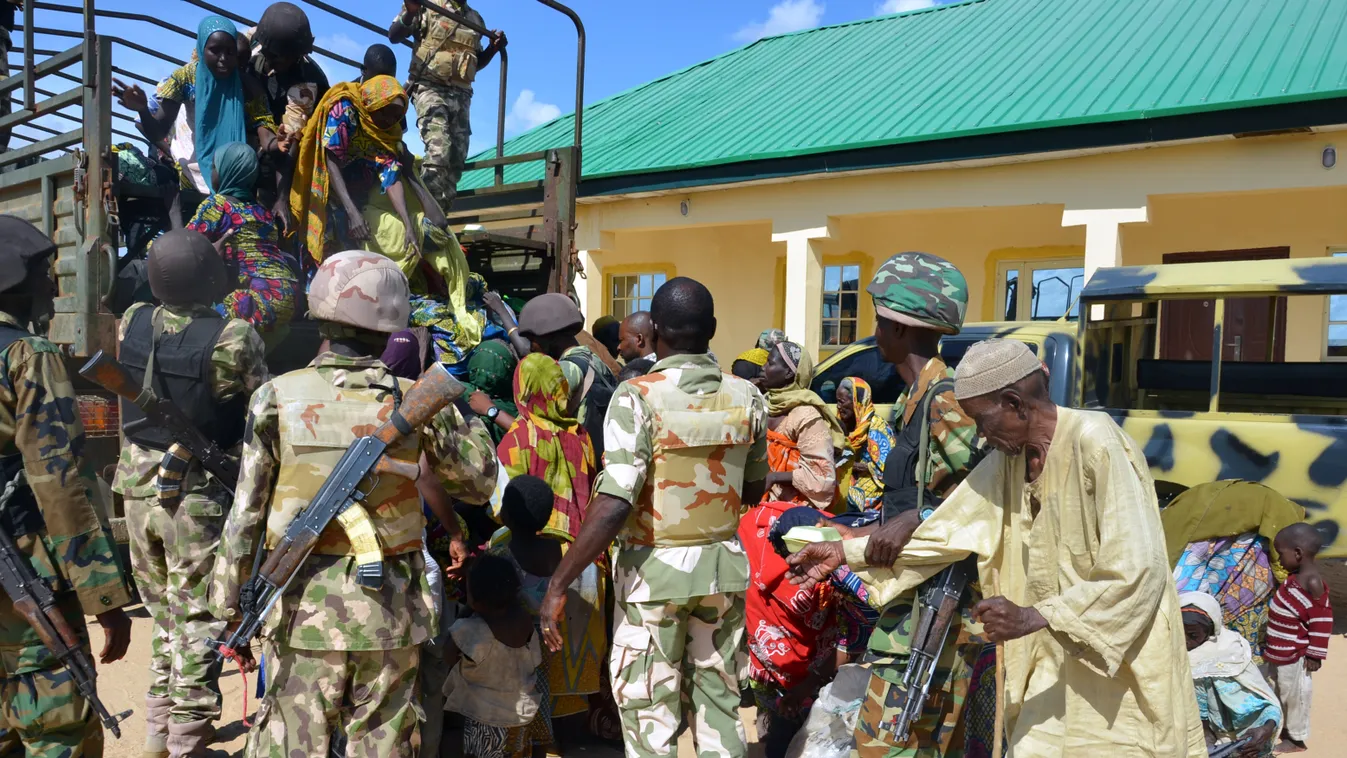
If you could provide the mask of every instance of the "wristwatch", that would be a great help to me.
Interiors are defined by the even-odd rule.
[[[500,412],[499,408],[493,405],[488,411],[485,415],[487,419],[491,421],[495,421],[498,416]]]

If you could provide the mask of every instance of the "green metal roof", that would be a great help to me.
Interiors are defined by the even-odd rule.
[[[585,107],[583,179],[680,170],[757,160],[1065,126],[1118,122],[1347,96],[1347,0],[971,0],[956,4],[767,38]],[[569,114],[507,141],[507,155],[570,144],[574,120]],[[541,179],[541,163],[507,168],[506,182]],[[464,175],[463,190],[489,185],[491,173],[481,170]]]

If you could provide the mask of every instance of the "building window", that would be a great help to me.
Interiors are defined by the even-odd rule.
[[[616,318],[622,319],[638,311],[648,311],[654,294],[666,281],[666,273],[634,273],[630,274],[615,275],[611,277],[612,286],[609,313]]]
[[[1007,261],[998,264],[997,315],[1004,321],[1054,321],[1066,315],[1073,320],[1079,316],[1078,298],[1086,281],[1082,259],[1055,259],[1049,260]],[[1031,293],[1022,292],[1022,283],[1031,283]]]
[[[851,344],[857,339],[859,316],[860,265],[824,266],[822,309],[822,346],[835,348]]]
[[[1347,295],[1332,295],[1327,298],[1325,357],[1330,359],[1347,360]],[[1347,251],[1333,252],[1333,257],[1342,257],[1347,256]]]

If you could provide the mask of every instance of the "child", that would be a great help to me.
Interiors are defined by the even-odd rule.
[[[565,750],[569,738],[585,726],[572,719],[590,712],[589,697],[602,691],[603,650],[607,649],[607,625],[604,613],[602,571],[598,565],[590,564],[567,592],[566,613],[558,629],[563,639],[563,649],[555,654],[545,653],[538,684],[544,695],[542,708],[559,748]],[[544,479],[522,474],[509,481],[502,495],[500,517],[505,527],[492,537],[491,554],[510,560],[522,588],[521,595],[530,613],[535,616],[568,544],[544,532],[554,511],[554,492]],[[595,726],[591,728],[601,738],[615,737],[616,715],[599,706],[591,717]]]
[[[396,77],[397,69],[397,61],[391,48],[382,44],[374,44],[369,47],[364,56],[361,69],[361,79],[362,83],[376,76],[384,75]]]
[[[1314,559],[1322,545],[1322,538],[1310,524],[1302,522],[1287,527],[1279,532],[1273,542],[1281,565],[1291,574],[1275,592],[1270,602],[1265,659],[1274,669],[1272,680],[1282,704],[1285,720],[1283,736],[1292,746],[1281,752],[1297,752],[1305,750],[1309,731],[1311,696],[1311,674],[1319,670],[1326,655],[1332,624],[1332,613],[1327,586]]]
[[[468,605],[476,615],[453,623],[444,650],[445,665],[451,669],[445,688],[445,709],[464,716],[463,739],[464,755],[479,758],[544,758],[548,739],[539,711],[540,699],[536,671],[542,660],[540,642],[531,616],[519,605],[519,583],[512,565],[501,557],[487,555],[478,558],[467,575]]]
[[[1273,690],[1254,664],[1251,646],[1240,634],[1224,627],[1221,604],[1208,593],[1188,592],[1179,596],[1186,639],[1196,696],[1209,748],[1245,740],[1239,756],[1271,756],[1283,714]]]

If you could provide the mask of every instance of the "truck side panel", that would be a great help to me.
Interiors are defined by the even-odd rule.
[[[1213,414],[1182,412],[1130,411],[1111,409],[1110,413],[1143,449],[1158,489],[1174,484],[1185,488],[1212,481],[1238,479],[1263,483],[1306,508],[1307,517],[1326,538],[1324,557],[1347,558],[1347,537],[1339,533],[1347,514],[1347,418],[1261,414]]]

